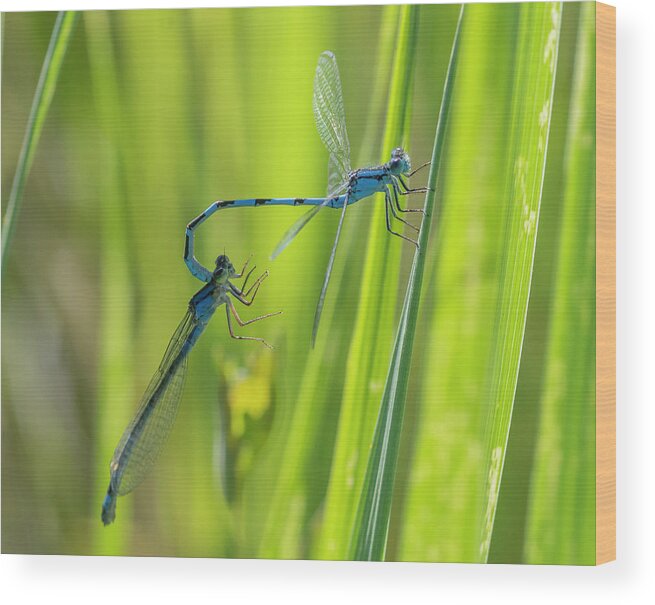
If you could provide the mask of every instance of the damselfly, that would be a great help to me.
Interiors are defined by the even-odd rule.
[[[280,313],[270,313],[245,321],[240,318],[232,300],[232,297],[248,307],[252,304],[261,284],[267,276],[268,271],[259,276],[246,291],[246,286],[254,267],[246,275],[243,285],[239,288],[229,281],[244,276],[249,261],[238,274],[227,256],[221,254],[216,260],[216,267],[213,272],[199,265],[198,277],[206,283],[191,299],[186,313],[172,337],[157,371],[151,380],[135,416],[123,434],[114,452],[110,465],[110,482],[102,508],[102,521],[106,526],[115,520],[116,498],[131,492],[143,479],[155,462],[172,428],[178,409],[186,373],[188,356],[219,305],[225,304],[228,328],[231,338],[258,341],[270,347],[263,338],[236,335],[232,330],[231,315],[241,327]]]
[[[335,258],[338,243],[347,207],[352,204],[377,192],[383,193],[385,197],[386,227],[389,232],[412,243],[418,248],[416,241],[392,229],[392,217],[418,232],[418,228],[401,218],[399,213],[423,212],[422,209],[402,208],[399,196],[427,192],[426,188],[410,188],[405,180],[430,163],[426,163],[412,172],[409,155],[400,147],[393,150],[389,161],[377,166],[352,170],[350,162],[350,146],[347,132],[341,84],[336,59],[332,52],[326,51],[320,55],[314,81],[313,109],[318,132],[329,153],[327,195],[320,198],[268,198],[216,201],[187,225],[186,234],[185,261],[192,274],[198,276],[203,272],[193,254],[193,246],[189,243],[196,228],[219,209],[276,205],[314,206],[287,231],[270,258],[274,259],[321,208],[328,207],[342,209],[335,237],[315,315],[312,336],[312,346],[315,341],[325,297]]]

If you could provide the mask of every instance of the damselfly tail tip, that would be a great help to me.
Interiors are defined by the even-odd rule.
[[[101,518],[104,526],[108,526],[115,520],[116,512],[116,503],[117,497],[113,490],[111,484],[107,491],[106,497],[103,502],[102,509]]]

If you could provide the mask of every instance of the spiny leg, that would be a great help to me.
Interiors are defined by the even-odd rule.
[[[250,303],[253,301],[261,283],[267,278],[269,274],[267,270],[258,277],[256,279],[250,287],[245,293],[241,292],[244,297],[248,297],[253,290],[255,290],[252,296]]]
[[[244,276],[245,271],[253,256],[252,252],[245,262],[242,269],[240,273],[233,276],[233,278],[238,279]],[[255,267],[253,267],[246,278],[247,281],[247,277],[251,274]],[[245,281],[243,286],[244,288],[245,286]]]
[[[420,229],[404,219],[399,216],[396,211],[394,204],[390,204],[389,207],[394,218],[399,221],[406,225],[418,233]],[[394,190],[392,194],[396,203],[395,206],[399,208],[398,199],[396,195]]]
[[[280,314],[281,311],[264,315],[245,321],[241,320],[232,302],[228,297],[226,305],[226,314],[229,332],[232,338],[242,340],[250,340],[260,342],[272,350],[274,348],[262,338],[237,335],[234,332],[232,327],[230,313],[232,313],[240,326],[242,327],[269,317]]]
[[[252,267],[246,276],[242,285],[241,286],[240,291],[244,290],[247,284],[250,277],[256,268],[256,265]]]
[[[282,311],[278,311],[269,313],[247,320],[242,320],[238,314],[237,310],[232,301],[228,298],[227,303],[235,318],[240,326],[243,327],[264,319],[282,314]]]
[[[266,271],[261,275],[259,276],[248,290],[244,294],[243,290],[238,288],[231,283],[229,284],[230,290],[235,297],[243,304],[247,306],[251,306],[253,302],[261,284],[268,276],[268,271]],[[250,300],[247,300],[247,298],[254,289],[254,291]]]
[[[418,242],[408,237],[393,230],[391,227],[389,211],[392,203],[390,194],[389,194],[388,189],[385,193],[385,213],[387,230],[391,233],[415,245],[418,251],[419,247]]]
[[[245,289],[249,279],[256,268],[256,265],[254,265],[247,274],[245,278],[243,283],[240,288],[237,289],[241,295]],[[242,269],[240,273],[232,277],[237,279],[242,277],[253,255],[251,254],[248,258]],[[261,277],[256,280],[255,285]],[[252,288],[247,291],[249,293]]]
[[[411,189],[405,190],[401,190],[399,191],[400,195],[406,195],[424,193],[426,193],[431,190],[427,187],[420,187],[418,188]]]
[[[231,322],[230,313],[230,307],[226,305],[226,313],[228,328],[230,335],[233,339],[244,340],[250,340],[260,342],[272,350],[274,348],[262,338],[237,335],[234,333]],[[233,305],[231,308],[234,313],[235,313]]]
[[[409,188],[408,184],[402,179],[402,176],[398,176],[397,179],[401,184],[404,189],[403,191],[399,186],[398,189],[398,193],[401,195],[407,195],[419,193],[425,193],[431,190],[427,187]]]
[[[408,174],[408,178],[410,178],[418,172],[427,166],[431,165],[431,161],[427,161],[429,162],[426,162]]]
[[[424,214],[424,208],[419,208],[414,209],[412,208],[401,208],[398,195],[406,195],[395,180],[392,180],[393,196],[393,200],[398,211],[405,213],[413,213],[418,212]]]

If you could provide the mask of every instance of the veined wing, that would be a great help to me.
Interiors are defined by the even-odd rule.
[[[348,184],[348,171],[344,174],[343,169],[339,160],[337,160],[334,154],[330,154],[328,161],[328,175],[326,195],[327,198],[331,198],[344,192]]]
[[[118,495],[125,495],[134,489],[146,475],[155,462],[172,429],[177,413],[186,375],[189,338],[194,330],[198,328],[198,322],[189,309],[173,335],[158,369],[152,378],[141,401],[138,412],[123,434],[110,463],[111,483],[114,490]]]
[[[308,211],[299,217],[293,225],[286,232],[270,256],[270,260],[274,260],[291,242],[302,228],[329,202],[329,198],[326,198],[326,201],[322,204],[313,207]]]
[[[326,197],[324,201],[321,204],[314,206],[308,211],[299,217],[284,235],[270,256],[270,260],[274,260],[291,242],[305,225],[323,208],[326,207],[333,198],[341,193],[341,191],[345,187],[338,187],[333,195]]]
[[[332,271],[336,254],[336,252],[347,208],[348,208],[348,196],[346,195],[343,206],[338,225],[325,276],[323,285],[315,313],[312,335],[311,344],[312,348],[314,347],[317,335],[324,302]]]
[[[347,179],[351,169],[350,160],[350,148],[346,125],[341,83],[336,59],[332,51],[324,51],[319,57],[314,82],[313,108],[317,129],[321,139],[329,152],[327,197],[331,197],[335,192]]]

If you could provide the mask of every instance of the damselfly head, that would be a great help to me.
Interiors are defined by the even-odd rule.
[[[224,281],[237,274],[234,267],[231,262],[227,256],[223,254],[218,256],[216,260],[216,268],[213,274],[215,279],[219,281]]]
[[[408,154],[400,146],[392,151],[391,158],[388,165],[391,173],[395,175],[408,174],[411,170],[411,162]]]

